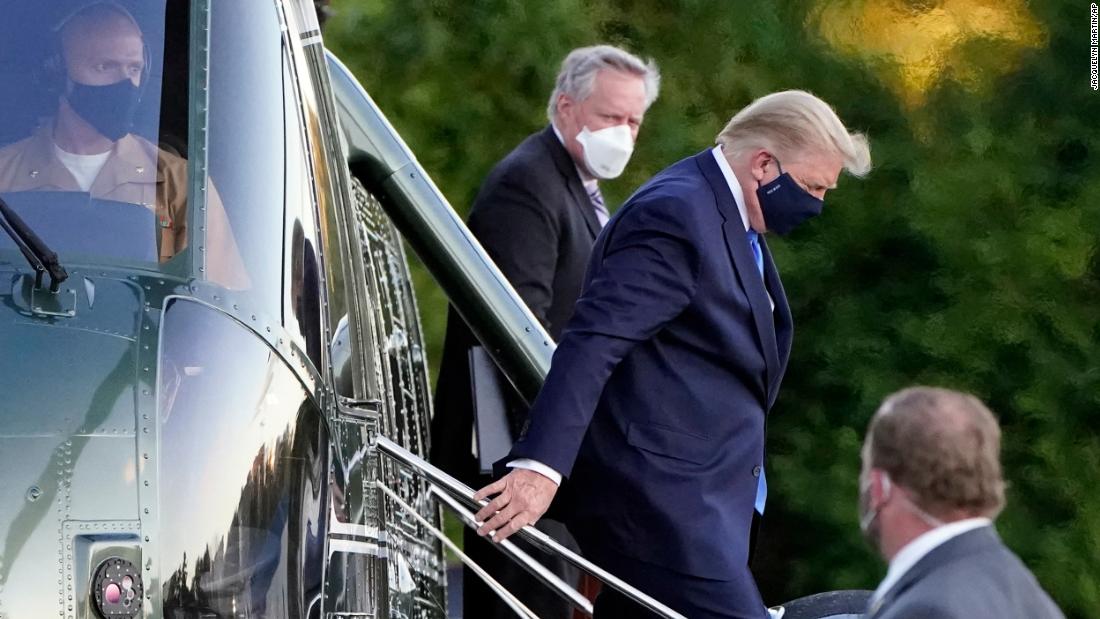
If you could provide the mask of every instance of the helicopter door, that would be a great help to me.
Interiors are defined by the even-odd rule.
[[[315,19],[310,26],[311,4],[306,14],[284,3],[284,41],[286,65],[286,122],[288,129],[288,170],[301,177],[300,187],[293,195],[288,185],[288,208],[302,214],[288,223],[289,259],[292,279],[301,276],[302,292],[310,290],[310,244],[324,260],[318,260],[317,287],[325,287],[325,303],[316,308],[292,301],[287,311],[293,314],[303,338],[308,338],[308,324],[319,315],[332,329],[322,332],[320,356],[331,360],[326,365],[326,383],[333,387],[334,396],[328,403],[327,419],[330,432],[329,492],[323,595],[320,603],[309,611],[320,616],[331,614],[383,617],[389,616],[387,586],[390,561],[384,529],[384,514],[372,486],[379,473],[376,459],[368,456],[369,435],[379,432],[383,412],[382,379],[374,358],[372,328],[368,314],[358,308],[367,302],[357,236],[350,233],[347,193],[341,174],[343,159],[329,156],[330,149],[340,147],[330,116],[324,113],[323,85],[319,85],[306,46],[316,39]],[[299,265],[298,252],[304,257]]]
[[[332,378],[337,392],[343,399],[338,424],[352,424],[346,409],[350,408],[377,417],[378,426],[367,430],[389,436],[418,454],[426,455],[430,412],[427,371],[417,310],[402,241],[377,200],[349,177],[344,146],[329,82],[328,65],[321,45],[314,6],[309,0],[292,0],[286,4],[287,32],[299,34],[291,46],[306,120],[316,113],[316,122],[306,122],[319,198],[329,291],[329,317],[335,330],[331,335]],[[445,612],[443,594],[444,571],[439,543],[431,539],[415,520],[383,497],[379,485],[400,489],[401,495],[420,507],[419,515],[437,527],[440,520],[439,504],[428,496],[426,484],[372,455],[365,481],[371,507],[362,524],[369,535],[376,535],[385,542],[385,560],[374,562],[379,615],[442,616]],[[325,607],[325,611],[351,612],[355,609]],[[333,539],[329,545],[343,546],[343,540]],[[334,590],[347,585],[333,581]]]

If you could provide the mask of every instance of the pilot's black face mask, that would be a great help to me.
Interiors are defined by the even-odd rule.
[[[140,90],[129,78],[112,84],[103,86],[95,86],[72,82],[72,87],[66,98],[74,111],[101,134],[112,141],[116,141],[130,132],[140,96]]]

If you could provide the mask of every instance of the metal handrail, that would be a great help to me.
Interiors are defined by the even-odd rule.
[[[659,615],[668,619],[688,619],[682,615],[564,546],[541,531],[531,526],[526,526],[517,532],[523,538],[548,554],[556,555],[599,579],[605,584],[615,589],[634,602]],[[480,503],[474,499],[475,493],[473,489],[386,437],[378,434],[374,439],[374,445],[378,450],[410,468],[439,488],[474,509],[480,509],[486,503]]]
[[[383,484],[377,482],[376,486],[398,506],[414,518],[423,527],[436,537],[468,567],[484,581],[502,600],[511,610],[524,619],[540,619],[505,587],[490,575],[467,555],[440,530],[429,522],[414,508],[401,499],[394,491]]]
[[[593,614],[593,607],[591,602],[582,594],[509,540],[505,539],[493,546],[514,560],[521,566],[567,601],[590,616]],[[433,483],[430,487],[431,493],[439,499],[457,515],[468,528],[476,529],[481,525],[476,521],[475,514],[462,506],[459,502]]]

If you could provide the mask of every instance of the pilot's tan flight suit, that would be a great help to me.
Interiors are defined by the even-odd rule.
[[[188,242],[187,197],[187,160],[160,149],[140,136],[128,134],[116,142],[110,156],[88,191],[95,198],[142,205],[155,210],[160,263],[166,262],[186,247]],[[76,179],[55,155],[51,132],[52,122],[45,122],[31,136],[0,150],[0,191],[8,192],[31,191],[81,191]],[[247,287],[247,278],[222,205],[215,191],[209,191],[209,224],[207,261],[211,280],[233,288]]]

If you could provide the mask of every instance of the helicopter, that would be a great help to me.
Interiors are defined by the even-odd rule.
[[[478,244],[363,87],[325,46],[312,0],[64,0],[2,0],[0,82],[8,86],[0,107],[0,365],[0,498],[0,619],[339,617],[442,618],[447,612],[442,509],[450,509],[471,525],[472,491],[424,461],[430,442],[431,403],[424,342],[404,244],[413,248],[511,384],[524,398],[533,399],[549,366],[554,343]],[[838,592],[788,608],[803,617],[845,616],[860,595]],[[569,558],[665,617],[679,615],[581,558]],[[543,581],[590,615],[591,604],[545,573]],[[506,542],[501,550],[538,575],[537,563]],[[529,528],[522,533],[552,552],[569,553]],[[521,616],[531,616],[508,591],[498,590]]]

